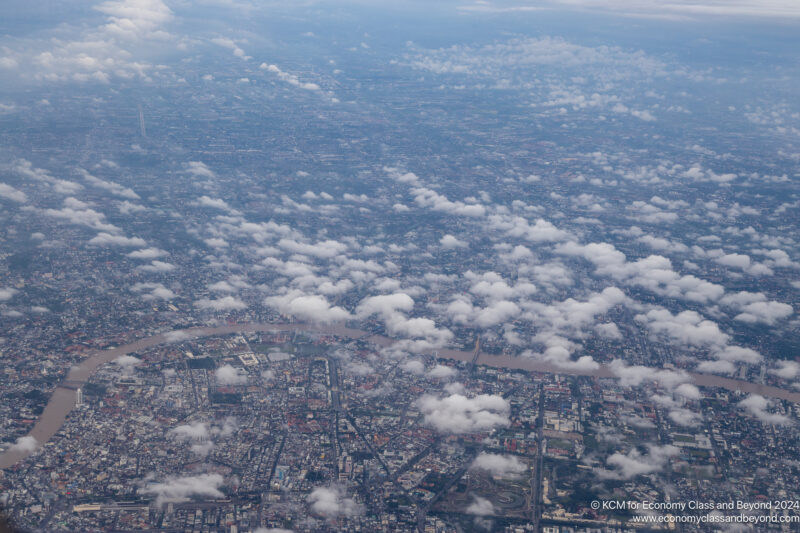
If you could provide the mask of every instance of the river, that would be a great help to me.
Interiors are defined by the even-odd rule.
[[[126,354],[138,352],[157,345],[175,341],[175,333],[183,333],[181,341],[217,335],[251,332],[307,331],[353,339],[362,338],[380,346],[389,346],[395,343],[396,339],[338,325],[325,326],[296,323],[292,324],[248,324],[193,328],[163,333],[141,339],[129,344],[104,350],[91,350],[87,358],[70,370],[65,381],[69,383],[70,387],[60,386],[56,387],[47,405],[28,435],[33,437],[39,445],[46,443],[59,431],[76,402],[75,385],[85,384],[98,367]],[[517,369],[526,371],[591,376],[603,378],[616,378],[615,374],[604,364],[593,370],[564,368],[538,359],[480,353],[476,364],[509,369]],[[692,383],[699,386],[720,388],[800,403],[800,393],[780,388],[708,374],[688,373]],[[10,449],[0,456],[0,470],[12,467],[30,455],[32,451]],[[469,362],[473,360],[474,352],[451,349],[438,350],[438,357]]]

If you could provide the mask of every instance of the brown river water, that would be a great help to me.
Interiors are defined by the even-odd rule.
[[[307,331],[353,339],[362,338],[380,346],[389,346],[395,343],[395,339],[337,325],[327,326],[296,323],[298,324],[245,324],[181,330],[188,339],[236,333],[255,332]],[[104,350],[92,350],[86,359],[69,371],[66,381],[74,384],[86,383],[97,368],[123,355],[136,352],[171,341],[169,335],[176,332],[164,332],[126,345]],[[34,437],[39,445],[44,444],[58,432],[76,403],[76,393],[75,389],[58,386],[55,390],[41,415],[28,435]],[[616,377],[605,364],[594,370],[567,369],[537,359],[504,355],[495,355],[480,353],[477,363],[493,367],[569,375],[581,375],[608,378]],[[720,388],[800,403],[800,393],[780,388],[708,374],[688,373],[692,383],[699,386]],[[30,455],[31,451],[9,450],[0,456],[0,470],[12,467]],[[437,357],[471,362],[475,352],[450,349],[440,349]]]

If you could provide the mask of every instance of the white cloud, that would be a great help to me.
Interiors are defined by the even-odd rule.
[[[0,288],[0,302],[10,300],[14,295],[18,293],[17,289],[11,288]]]
[[[226,296],[218,299],[203,298],[195,302],[195,306],[201,309],[208,309],[218,311],[222,311],[241,310],[247,308],[247,304],[239,299],[232,296]]]
[[[146,265],[142,265],[137,268],[143,271],[161,273],[170,272],[176,269],[177,267],[171,263],[161,261],[157,260],[153,260],[150,264]]]
[[[511,455],[504,455],[481,452],[472,463],[470,468],[485,470],[498,477],[515,477],[527,471],[528,467],[515,456]]]
[[[558,242],[566,240],[570,237],[569,233],[558,228],[548,221],[540,218],[535,220],[532,226],[526,218],[516,215],[495,214],[488,217],[490,229],[501,232],[510,237],[523,238],[531,242]]]
[[[196,422],[191,424],[186,424],[178,426],[168,431],[167,435],[182,441],[200,441],[208,439],[210,435],[208,424],[203,422]]]
[[[169,254],[165,251],[154,247],[149,247],[151,248],[147,248],[133,251],[125,255],[130,258],[137,259],[155,259]]]
[[[212,38],[211,42],[220,46],[232,50],[233,55],[241,59],[246,60],[251,59],[251,57],[246,55],[243,49],[242,49],[232,40],[228,38]]]
[[[468,243],[464,241],[458,239],[452,235],[446,234],[440,239],[440,243],[443,248],[447,250],[451,250],[460,248],[464,248],[468,247]]]
[[[139,358],[129,355],[122,355],[113,360],[112,363],[119,367],[121,371],[125,374],[130,374],[135,367],[139,366],[142,362]]]
[[[186,332],[178,330],[179,331],[170,331],[165,334],[165,340],[170,343],[178,343],[192,338],[192,336]]]
[[[146,495],[156,495],[156,505],[161,506],[166,503],[177,503],[189,501],[193,498],[217,499],[225,497],[223,493],[219,490],[225,479],[218,473],[183,477],[169,477],[161,482],[151,482],[139,489],[139,493]]]
[[[334,240],[321,241],[315,244],[297,242],[295,240],[283,238],[277,244],[279,247],[294,253],[322,258],[332,258],[344,253],[347,249],[347,245]]]
[[[789,425],[794,423],[788,416],[777,413],[771,413],[767,410],[771,403],[762,396],[756,394],[752,394],[737,404],[744,409],[757,419],[766,424],[777,425]]]
[[[330,487],[319,487],[313,490],[308,497],[308,501],[312,510],[315,514],[331,518],[342,516],[354,516],[363,514],[364,510],[364,506],[351,498],[347,498],[342,488],[335,486]]]
[[[38,441],[33,437],[28,435],[17,438],[14,444],[9,447],[7,451],[11,452],[15,452],[27,454],[32,452],[36,450],[39,446]]]
[[[264,301],[267,306],[278,309],[281,313],[294,316],[301,319],[319,323],[328,323],[344,321],[351,318],[350,312],[338,306],[331,306],[325,297],[318,295],[310,295],[298,290],[290,290],[285,295],[267,297]]]
[[[777,368],[772,368],[769,372],[781,378],[789,380],[796,378],[800,372],[800,364],[795,361],[777,361]]]
[[[455,46],[434,50],[415,50],[405,58],[407,64],[414,68],[440,74],[452,74],[490,77],[495,80],[509,79],[516,73],[526,72],[544,65],[572,68],[598,67],[605,70],[614,69],[637,70],[647,74],[662,74],[665,70],[665,65],[641,52],[626,52],[619,48],[605,46],[594,48],[583,46],[557,38],[544,37],[540,38],[516,38],[500,43],[494,43],[478,48],[467,46]],[[515,82],[522,84],[521,78]]]
[[[420,207],[429,208],[435,211],[445,212],[450,214],[459,215],[470,217],[481,217],[485,215],[486,211],[485,207],[479,204],[466,204],[460,201],[453,202],[448,200],[446,196],[440,194],[433,190],[422,187],[414,187],[411,191],[414,196],[415,203]]]
[[[599,336],[608,339],[617,340],[621,340],[623,337],[617,325],[613,323],[604,323],[600,324],[596,324],[594,328]]]
[[[640,0],[636,2],[630,2],[623,0],[552,0],[552,3],[580,9],[616,12],[627,16],[670,19],[689,19],[708,20],[709,16],[721,16],[754,18],[771,17],[780,19],[800,17],[800,7],[793,0],[764,0],[756,3],[746,0],[677,0],[667,3],[654,0]]]
[[[764,301],[760,302],[753,302],[743,306],[739,309],[742,312],[733,317],[737,320],[750,323],[763,323],[769,325],[773,325],[779,320],[787,318],[792,315],[794,311],[791,305],[783,303],[771,301]]]
[[[134,247],[142,247],[148,245],[144,239],[137,237],[127,237],[120,235],[116,235],[105,232],[100,232],[98,235],[89,240],[89,244],[97,246],[111,246]]]
[[[489,500],[473,494],[473,502],[465,509],[465,513],[481,516],[490,515],[495,513],[494,505]]]
[[[165,300],[170,300],[176,297],[175,293],[160,283],[138,283],[130,287],[132,291],[136,292],[151,291],[143,297],[146,300],[160,299]]]
[[[484,394],[469,398],[460,394],[453,394],[443,398],[427,395],[420,398],[416,403],[418,407],[424,416],[425,423],[432,426],[441,433],[459,434],[486,431],[498,427],[507,427],[510,423],[509,417],[510,405],[502,396]]]
[[[241,374],[238,369],[228,364],[226,364],[218,368],[217,368],[214,375],[217,383],[220,385],[242,385],[247,383],[248,379],[246,374]]]
[[[700,415],[688,409],[680,407],[674,407],[668,411],[668,415],[669,419],[676,424],[683,426],[694,427],[699,425],[702,419]]]
[[[671,457],[678,455],[680,451],[676,446],[670,445],[659,446],[649,445],[647,454],[643,454],[633,447],[627,454],[617,452],[608,457],[606,464],[615,470],[602,470],[596,471],[600,477],[610,479],[630,479],[637,476],[662,471]]]
[[[282,81],[299,88],[311,91],[320,91],[321,89],[318,84],[310,82],[302,82],[296,75],[283,71],[277,65],[271,64],[263,63],[258,67],[261,69],[274,74]]]
[[[689,383],[683,383],[675,388],[674,392],[679,395],[689,400],[700,400],[703,396],[698,387]]]
[[[65,220],[77,225],[84,225],[107,234],[118,234],[121,229],[105,221],[105,215],[92,209],[87,208],[85,203],[79,201],[73,198],[67,198],[64,202],[65,206],[60,209],[49,208],[42,210],[42,213],[48,216]],[[99,235],[101,242],[105,239]]]
[[[620,385],[629,386],[637,386],[645,382],[656,381],[662,386],[670,390],[674,389],[678,386],[691,381],[691,377],[684,371],[675,371],[663,369],[659,369],[638,365],[627,365],[624,360],[614,359],[608,366],[609,370],[620,379]]]
[[[20,65],[23,77],[43,81],[110,82],[112,78],[129,79],[136,77],[149,81],[149,73],[154,71],[153,65],[144,58],[145,53],[155,52],[149,44],[155,42],[162,43],[172,41],[172,37],[162,28],[172,18],[172,12],[162,0],[120,0],[103,2],[93,8],[107,16],[104,24],[83,29],[72,39],[63,39],[63,30],[50,38],[30,42],[30,48],[9,51],[13,62]]]
[[[11,186],[4,183],[0,183],[0,198],[5,198],[19,203],[23,203],[27,202],[27,197],[24,192],[18,190]]]
[[[730,337],[721,331],[716,323],[704,318],[695,311],[687,310],[674,315],[665,309],[653,309],[644,314],[638,314],[633,318],[638,322],[645,324],[652,333],[662,335],[677,343],[693,347],[722,346],[726,345]]]
[[[204,195],[198,199],[197,203],[201,206],[214,208],[227,211],[232,211],[231,207],[224,200],[217,198],[212,198],[208,196]]]
[[[419,375],[423,374],[425,369],[424,364],[420,361],[415,359],[411,359],[404,362],[400,365],[400,368],[410,373],[415,375]]]
[[[659,295],[704,303],[717,300],[724,294],[724,288],[691,275],[681,275],[675,272],[669,259],[662,256],[652,255],[634,262],[628,262],[625,255],[609,243],[591,243],[584,246],[572,241],[557,246],[555,252],[566,255],[583,257],[594,264],[598,275],[608,276],[630,285],[643,287]]]
[[[187,172],[199,177],[211,178],[215,178],[216,174],[204,163],[199,161],[190,161],[184,165]]]
[[[95,186],[107,190],[113,194],[120,197],[134,200],[141,198],[132,189],[124,187],[116,183],[98,178],[83,169],[77,169],[86,181]]]
[[[361,301],[356,309],[356,316],[364,318],[374,314],[378,314],[387,319],[391,317],[399,311],[410,312],[414,306],[414,301],[408,294],[402,293],[395,293],[390,295],[383,295],[368,297]]]
[[[427,372],[427,376],[434,379],[447,379],[453,377],[458,373],[453,368],[445,365],[438,364]]]

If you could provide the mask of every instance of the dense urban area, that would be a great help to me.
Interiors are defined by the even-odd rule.
[[[15,6],[0,25],[0,321],[0,509],[14,532],[137,531],[268,533],[335,531],[460,532],[796,531],[800,522],[800,246],[800,116],[796,26],[769,18],[705,25],[697,7],[670,18],[575,11],[527,11],[489,2],[442,3],[421,14],[416,7],[317,4],[268,8],[250,3],[113,0],[82,8]]]

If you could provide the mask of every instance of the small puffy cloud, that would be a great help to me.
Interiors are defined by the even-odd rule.
[[[141,259],[150,260],[154,259],[168,255],[168,252],[154,247],[151,247],[133,251],[127,254],[126,253],[127,257],[135,259]]]
[[[195,302],[195,306],[201,309],[204,309],[218,311],[230,311],[246,309],[248,307],[246,303],[235,297],[231,296],[226,296],[218,299],[203,298]]]
[[[356,315],[360,317],[367,317],[376,314],[386,318],[390,317],[399,311],[403,311],[407,312],[412,310],[414,306],[414,300],[408,295],[404,293],[394,293],[394,294],[369,297],[361,301],[356,309]]]
[[[132,372],[134,368],[142,363],[141,359],[130,355],[123,355],[113,360],[113,363],[119,367],[123,372],[128,373]]]
[[[208,166],[201,162],[197,161],[190,161],[185,165],[185,169],[190,173],[198,177],[213,178],[217,176]]]
[[[472,463],[470,468],[484,470],[489,472],[493,475],[499,477],[508,477],[517,476],[528,470],[528,467],[516,457],[511,455],[504,455],[481,452]]]
[[[433,427],[441,433],[463,434],[489,430],[499,427],[507,427],[510,423],[509,417],[510,405],[506,400],[498,395],[488,395],[484,394],[469,398],[460,394],[453,394],[443,398],[428,395],[424,396],[417,401],[417,405],[424,416],[425,423]]]
[[[464,241],[458,239],[452,235],[446,234],[440,239],[440,243],[443,248],[447,250],[451,250],[460,248],[464,248],[468,247],[468,243]]]
[[[768,301],[762,302],[753,302],[740,308],[741,312],[733,318],[737,320],[749,323],[761,323],[769,325],[773,325],[779,320],[784,319],[792,315],[794,311],[791,305],[779,302]]]
[[[699,400],[703,397],[698,387],[692,384],[688,383],[683,383],[675,388],[674,392],[679,395],[687,399],[692,400]]]
[[[344,253],[347,249],[347,245],[338,241],[332,240],[321,241],[315,244],[305,243],[300,242],[287,238],[279,239],[278,245],[279,247],[294,253],[328,259]]]
[[[226,248],[230,245],[225,239],[219,238],[209,238],[204,240],[206,245],[212,248]]]
[[[465,513],[481,516],[491,515],[495,513],[494,505],[489,500],[473,494],[473,502],[465,509]]]
[[[168,332],[164,335],[166,342],[171,343],[178,343],[193,338],[187,332],[178,330],[180,331],[172,331]]]
[[[555,366],[562,369],[580,372],[597,370],[600,366],[598,362],[594,360],[592,356],[588,355],[581,356],[577,359],[572,359],[572,353],[576,346],[574,343],[563,337],[558,335],[549,335],[540,339],[546,347],[543,352],[537,353],[530,350],[525,350],[521,355],[526,357],[530,357]]]
[[[765,424],[778,425],[789,425],[794,422],[787,416],[777,413],[771,413],[767,410],[771,403],[762,396],[756,394],[752,394],[738,403],[739,407],[747,411],[753,416]]]
[[[233,293],[238,292],[239,289],[228,282],[229,281],[222,281],[216,282],[208,286],[208,289],[215,292],[229,293]]]
[[[240,373],[238,369],[228,364],[218,367],[214,373],[217,384],[226,386],[229,385],[241,385],[246,384],[248,380],[247,375]]]
[[[233,55],[241,59],[246,60],[251,59],[251,57],[246,55],[243,49],[240,48],[232,39],[226,38],[215,38],[211,39],[211,42],[217,45],[228,49],[232,51]]]
[[[77,169],[83,176],[85,180],[96,187],[104,189],[117,196],[133,200],[140,199],[139,195],[129,188],[122,186],[117,183],[98,178],[92,175],[83,169]]]
[[[540,218],[532,224],[526,218],[516,215],[497,214],[499,215],[489,215],[489,228],[498,232],[502,232],[508,236],[518,238],[523,238],[532,242],[557,242],[564,241],[570,237],[569,233],[558,228],[548,221]]]
[[[204,195],[197,200],[197,204],[201,206],[214,208],[226,211],[231,211],[231,207],[224,200],[217,198],[212,198],[208,196]]]
[[[597,334],[601,337],[608,339],[615,340],[621,340],[623,337],[617,325],[613,323],[604,323],[595,325],[594,329]]]
[[[191,452],[200,457],[205,457],[213,450],[215,446],[214,442],[210,441],[204,441],[192,444],[190,447]]]
[[[479,204],[466,204],[460,201],[452,202],[445,196],[440,194],[433,190],[422,187],[417,187],[412,189],[412,193],[415,197],[415,203],[420,207],[429,208],[433,210],[461,216],[474,217],[483,217],[486,212],[485,207]]]
[[[208,424],[203,422],[197,422],[192,424],[186,424],[178,426],[168,431],[168,435],[182,441],[201,441],[209,438],[210,434]]]
[[[8,452],[13,452],[22,453],[26,454],[31,453],[37,449],[39,445],[38,441],[32,436],[23,436],[16,439],[15,443],[8,448]]]
[[[404,362],[400,365],[400,368],[412,374],[416,375],[420,375],[424,373],[425,367],[422,361],[414,359],[411,359]]]
[[[116,235],[105,232],[100,232],[98,235],[89,240],[89,244],[97,246],[110,246],[133,247],[143,247],[147,245],[146,241],[144,239],[137,237],[127,237],[120,235]]]
[[[370,374],[374,372],[374,369],[370,365],[366,363],[353,361],[349,361],[344,367],[345,371],[351,374],[359,376],[365,376]]]
[[[294,316],[301,319],[319,323],[328,323],[344,321],[351,318],[350,313],[338,306],[331,306],[325,297],[317,295],[310,295],[298,290],[292,290],[283,295],[268,297],[264,300],[266,305],[278,309],[281,313]]]
[[[9,300],[20,291],[13,288],[0,288],[0,302]]]
[[[694,311],[687,310],[674,315],[664,308],[659,309],[653,309],[644,314],[639,314],[634,317],[637,322],[644,323],[651,332],[658,335],[662,335],[679,344],[695,347],[712,346],[723,346],[727,344],[729,336],[721,331],[716,323],[706,319]]]
[[[700,415],[686,408],[675,407],[669,410],[668,416],[670,420],[679,425],[693,427],[698,425],[702,419]]]
[[[351,498],[346,497],[345,492],[339,487],[334,486],[330,487],[319,487],[313,490],[307,498],[313,513],[326,517],[331,518],[342,516],[356,516],[364,513],[364,506]]]
[[[27,196],[23,192],[18,190],[11,186],[4,183],[0,183],[0,198],[4,198],[15,202],[22,203],[27,202]]]
[[[781,378],[789,380],[797,377],[800,372],[800,364],[794,361],[777,361],[777,368],[772,368],[769,372]]]
[[[310,82],[302,82],[296,75],[283,71],[277,65],[271,64],[263,63],[258,67],[261,69],[276,75],[281,80],[291,85],[305,90],[314,91],[320,91],[321,89],[318,84]]]
[[[161,506],[166,503],[177,503],[189,501],[193,498],[199,498],[214,499],[223,498],[224,494],[219,490],[225,479],[218,473],[183,477],[169,477],[161,482],[152,482],[139,489],[139,493],[145,495],[156,495],[156,505]]]
[[[608,368],[613,374],[619,378],[621,385],[628,386],[638,386],[645,382],[655,381],[665,388],[672,390],[680,385],[691,381],[691,377],[685,372],[660,369],[638,365],[627,365],[623,360],[615,359],[609,363]]]
[[[626,454],[618,452],[608,457],[606,464],[614,470],[602,470],[596,471],[600,477],[608,479],[630,479],[637,476],[661,471],[668,462],[670,458],[678,455],[680,451],[678,447],[671,445],[658,446],[649,444],[647,454],[643,454],[636,449],[632,449]]]
[[[703,373],[732,374],[736,369],[736,365],[730,361],[718,360],[709,360],[707,361],[703,361],[698,364],[696,368],[697,371]]]
[[[444,365],[438,364],[427,372],[427,376],[431,378],[438,379],[447,379],[455,376],[457,372],[451,367]]]
[[[177,268],[174,264],[158,260],[154,260],[149,264],[136,267],[142,271],[160,273],[171,272]]]

